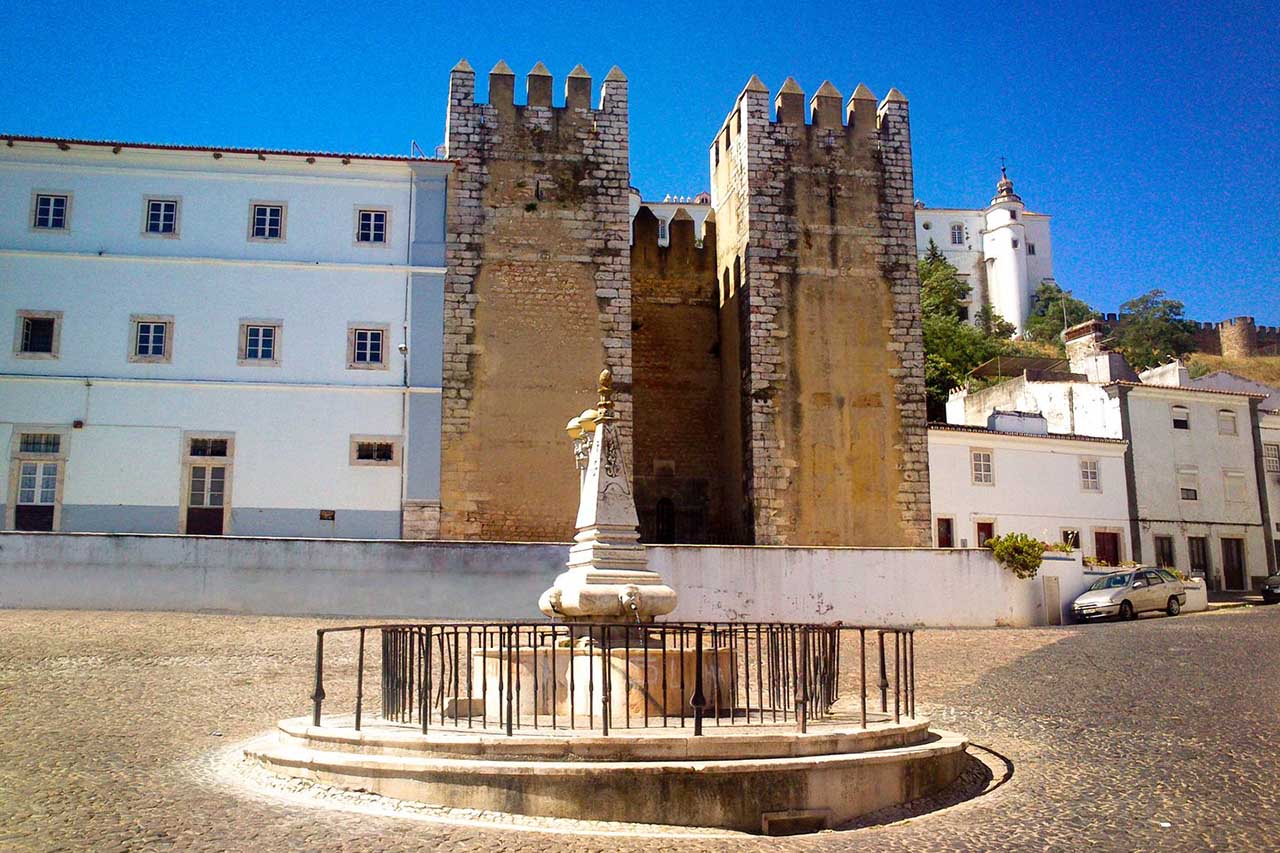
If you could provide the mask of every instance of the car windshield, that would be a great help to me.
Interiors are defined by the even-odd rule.
[[[1128,586],[1132,578],[1131,573],[1109,575],[1099,579],[1091,585],[1090,590],[1099,590],[1121,588]]]

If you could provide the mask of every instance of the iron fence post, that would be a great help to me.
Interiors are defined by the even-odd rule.
[[[878,633],[879,661],[879,681],[881,713],[887,713],[887,694],[888,684],[885,653],[885,632],[881,629]]]
[[[317,629],[314,690],[312,695],[313,705],[313,715],[312,724],[318,728],[321,724],[321,718],[322,704],[325,697],[323,686],[323,651],[324,629]]]
[[[694,736],[702,736],[702,721],[703,709],[706,703],[703,691],[703,629],[700,624],[695,630],[695,672],[694,691],[690,701],[694,711]]]
[[[365,639],[366,629],[362,627],[359,631],[359,644],[357,666],[356,702],[355,713],[355,730],[360,732],[362,720],[363,681],[364,669]]]

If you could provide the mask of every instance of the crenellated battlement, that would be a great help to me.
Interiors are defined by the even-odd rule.
[[[716,230],[714,214],[710,214],[704,224],[702,238],[697,235],[697,223],[685,210],[679,209],[669,223],[666,245],[661,244],[660,220],[647,205],[642,205],[633,220],[632,231],[632,266],[643,263],[656,268],[664,268],[670,265],[692,270],[710,270],[713,276],[716,266]]]
[[[475,71],[464,58],[453,68],[450,75],[450,112],[456,107],[485,106],[494,108],[499,114],[513,110],[519,112],[532,108],[552,111],[625,112],[627,101],[627,78],[616,65],[611,69],[601,86],[599,103],[592,108],[593,84],[592,77],[580,63],[564,79],[563,98],[559,106],[553,101],[554,77],[541,60],[525,75],[524,103],[516,103],[516,73],[501,59],[488,74],[488,100],[482,103],[476,99]]]

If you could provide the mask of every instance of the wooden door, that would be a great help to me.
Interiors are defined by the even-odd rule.
[[[1118,533],[1106,531],[1095,531],[1095,554],[1097,559],[1108,566],[1117,566],[1120,562],[1120,539]]]
[[[1245,588],[1243,540],[1234,538],[1222,538],[1223,569],[1226,588],[1239,590]]]

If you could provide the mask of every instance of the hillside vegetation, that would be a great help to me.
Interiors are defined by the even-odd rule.
[[[1188,359],[1188,366],[1193,377],[1217,371],[1225,371],[1276,387],[1280,387],[1280,356],[1269,356],[1238,360],[1228,359],[1219,356],[1200,353],[1194,353]]]

